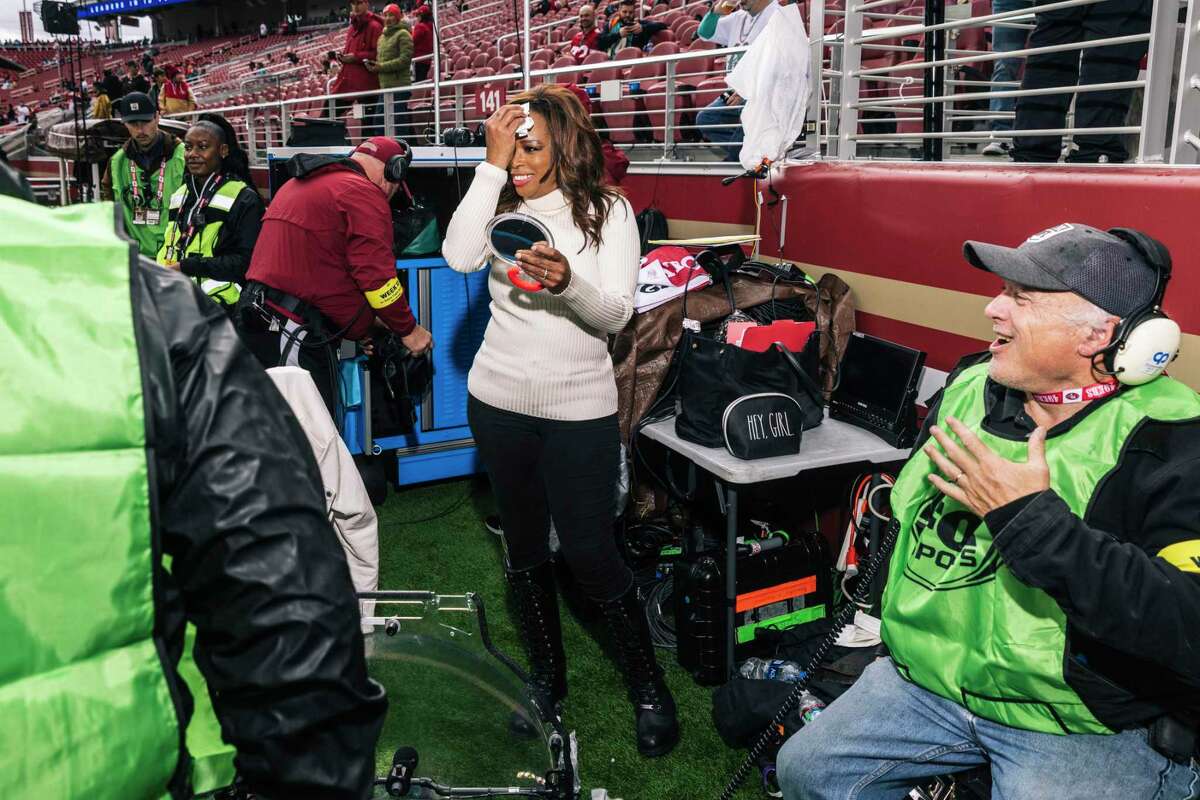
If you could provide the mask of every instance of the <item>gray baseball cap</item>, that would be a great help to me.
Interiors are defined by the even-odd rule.
[[[1080,223],[1064,223],[1034,234],[1016,248],[975,241],[964,242],[964,257],[974,266],[1031,289],[1045,291],[1068,291],[1076,293],[1113,315],[1124,318],[1152,302],[1158,281],[1158,272],[1127,239]]]
[[[122,121],[148,121],[154,118],[157,112],[154,105],[146,94],[139,92],[131,92],[120,99],[120,111]]]

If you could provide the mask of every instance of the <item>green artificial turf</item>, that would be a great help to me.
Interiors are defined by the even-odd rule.
[[[564,642],[568,660],[569,693],[564,717],[568,728],[576,731],[580,753],[580,772],[585,800],[595,786],[606,788],[610,797],[628,800],[716,800],[744,753],[723,745],[711,722],[711,689],[699,686],[677,665],[672,651],[657,651],[678,705],[683,739],[669,756],[648,760],[637,753],[633,732],[633,712],[617,669],[595,638],[601,631],[591,624],[585,629],[563,603]],[[379,511],[381,573],[380,589],[428,590],[441,594],[477,593],[484,601],[493,640],[499,648],[526,666],[504,579],[499,539],[484,528],[481,520],[495,508],[486,480],[453,480],[394,491]],[[438,746],[442,758],[460,758],[473,762],[452,778],[490,781],[506,773],[521,745],[506,740],[495,703],[477,699],[469,687],[441,704],[457,707],[438,723],[438,696],[444,697],[447,681],[405,680],[383,674],[391,699],[390,719],[381,744],[380,761],[390,763],[390,753],[383,752],[402,724],[424,735],[444,736],[455,740]],[[736,798],[763,798],[756,769]],[[464,716],[458,708],[465,704],[479,710]],[[421,774],[429,774],[423,754]]]

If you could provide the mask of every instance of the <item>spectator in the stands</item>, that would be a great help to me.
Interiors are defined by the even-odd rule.
[[[17,113],[15,108],[12,103],[10,103],[4,117],[6,124],[11,124],[17,122]]]
[[[89,117],[98,120],[111,119],[113,115],[111,102],[106,93],[102,84],[96,82],[89,88],[89,95],[91,99],[91,106],[89,112]]]
[[[16,107],[16,122],[20,124],[24,124],[29,121],[32,113],[29,106],[26,103],[22,102]]]
[[[414,69],[414,80],[420,82],[427,79],[432,65],[432,60],[428,57],[432,55],[433,45],[432,11],[429,6],[422,4],[414,13],[418,21],[412,28]]]
[[[154,67],[152,75],[153,79],[151,88],[148,94],[155,108],[161,108],[160,97],[162,91],[162,87],[166,81],[166,74],[164,69],[160,67]]]
[[[351,16],[343,49],[336,57],[343,67],[332,87],[333,94],[361,92],[378,90],[380,85],[378,76],[367,69],[367,62],[377,62],[377,46],[383,27],[383,20],[371,11],[367,0],[350,0]],[[353,98],[340,98],[335,101],[335,113],[339,118],[357,103],[365,106],[363,138],[376,135],[381,115],[377,96],[361,95]]]
[[[712,42],[722,47],[735,47],[750,46],[766,27],[771,17],[780,8],[778,0],[743,0],[743,8],[735,11],[736,5],[730,0],[720,0],[704,17],[696,33],[697,38]],[[726,161],[736,162],[739,157],[743,135],[740,119],[744,99],[731,90],[727,90],[697,114],[697,124],[708,141],[725,147]],[[727,71],[731,71],[739,59],[740,53],[728,58]]]
[[[595,11],[592,5],[582,5],[578,12],[578,23],[580,31],[575,34],[571,40],[569,52],[575,59],[577,64],[581,64],[590,52],[594,50],[603,50],[599,45],[600,32],[596,25]]]
[[[104,68],[102,75],[102,81],[111,101],[115,101],[122,97],[124,93],[122,82],[120,78],[109,68]]]
[[[122,93],[127,94],[134,92],[148,94],[149,90],[149,82],[139,73],[137,61],[133,60],[126,61],[126,75],[122,80]]]
[[[259,38],[266,38],[268,34],[268,25],[264,22],[260,22],[259,29]]]
[[[167,115],[187,112],[195,110],[197,105],[189,86],[178,68],[172,64],[164,67],[165,81],[160,88],[159,97],[159,106],[162,113]]]
[[[555,10],[567,8],[567,3],[562,0],[538,0],[531,5],[531,16],[545,15]]]
[[[292,65],[296,65],[300,63],[300,58],[295,52],[289,51],[285,54],[287,59]]]
[[[154,67],[153,53],[150,49],[143,52],[141,59],[141,66],[143,70],[147,75],[152,74]]]
[[[1087,48],[1038,53],[1027,58],[1021,90],[1034,90],[1060,86],[1069,90],[1060,94],[1022,96],[1016,104],[1015,131],[1064,128],[1072,96],[1069,87],[1128,82],[1137,79],[1141,61],[1148,51],[1147,40],[1126,43]],[[1036,26],[1029,39],[1030,49],[1149,33],[1153,0],[1109,0],[1101,4],[1036,11]],[[1132,97],[1132,88],[1082,92],[1074,96],[1074,128],[1108,128],[1124,126]],[[1121,134],[1074,134],[1074,150],[1066,160],[1077,163],[1121,163],[1130,156]],[[1062,134],[1038,136],[1024,136],[1015,138],[1012,159],[1027,162],[1057,162],[1062,155]]]
[[[383,10],[384,29],[379,38],[377,50],[379,60],[367,63],[367,69],[377,74],[381,89],[394,89],[411,85],[411,72],[413,49],[412,37],[399,6],[393,3],[386,6]],[[394,135],[402,136],[406,133],[408,91],[393,91],[391,95]]]
[[[992,28],[992,50],[998,53],[1024,49],[1028,33],[1025,27],[1004,21],[997,21]],[[1004,83],[1016,81],[1023,59],[1019,58],[1004,58],[993,61],[992,82],[994,91],[1010,90],[1015,88]],[[990,115],[1005,115],[1003,119],[991,119],[989,129],[996,133],[1007,133],[1013,129],[1013,119],[1008,117],[1015,109],[1016,102],[1014,98],[991,98],[989,105]],[[1031,8],[1034,0],[992,0],[992,12],[996,14]],[[986,144],[981,153],[986,156],[1004,156],[1010,152],[1011,146],[1007,140],[995,140]]]
[[[637,15],[638,7],[636,0],[620,0],[617,17],[610,23],[608,31],[597,38],[597,49],[607,51],[611,57],[619,50],[629,47],[634,47],[645,50],[654,35],[667,28],[665,23],[647,20],[639,20]]]

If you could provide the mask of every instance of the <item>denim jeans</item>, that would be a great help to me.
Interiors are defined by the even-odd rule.
[[[889,658],[872,663],[852,688],[785,743],[777,759],[778,775],[786,800],[877,800],[905,798],[914,786],[931,778],[989,763],[993,782],[992,797],[998,800],[1040,800],[1076,798],[1091,800],[1189,800],[1196,797],[1200,784],[1195,766],[1180,766],[1150,748],[1145,728],[1108,735],[1056,735],[1019,730],[977,717],[961,706],[901,679]]]
[[[1029,31],[1024,29],[997,26],[993,26],[992,50],[996,53],[1024,49]],[[992,80],[996,82],[1013,82],[1017,80],[1022,58],[1007,58],[994,61]],[[1030,9],[1033,5],[1033,0],[993,0],[993,13],[1001,13],[1021,9]],[[994,114],[1000,112],[1014,112],[1016,104],[1015,98],[991,98],[990,103],[990,111]],[[1013,128],[1013,118],[991,120],[991,129],[995,131],[1007,131]],[[994,90],[1013,90],[1014,86],[995,86]]]
[[[727,106],[723,97],[717,97],[713,102],[697,113],[696,123],[701,129],[702,135],[710,142],[724,146],[727,153],[726,161],[738,161],[744,132],[739,124],[743,105]],[[736,127],[711,127],[718,125],[733,125]]]

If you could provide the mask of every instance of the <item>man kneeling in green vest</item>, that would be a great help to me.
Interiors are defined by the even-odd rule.
[[[778,757],[780,784],[787,800],[901,798],[933,776],[989,765],[995,798],[1191,798],[1200,787],[1194,756],[1200,704],[1200,503],[1200,395],[1160,372],[1178,351],[1179,327],[1158,312],[1172,264],[1166,246],[1139,232],[1066,223],[1034,235],[1016,249],[968,241],[967,261],[1004,279],[1003,290],[985,309],[997,336],[987,352],[960,362],[929,414],[925,432],[894,486],[890,500],[897,537],[884,596],[881,634],[890,656],[875,661],[849,691],[785,743]]]

